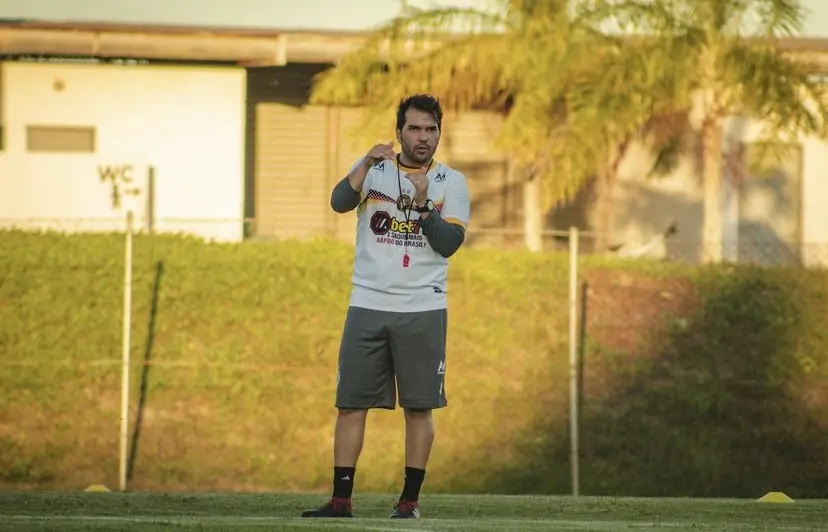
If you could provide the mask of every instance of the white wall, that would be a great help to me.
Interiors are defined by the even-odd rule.
[[[691,262],[700,260],[700,242],[702,238],[703,198],[701,183],[693,157],[688,155],[682,156],[671,173],[666,176],[648,176],[654,161],[652,153],[639,143],[633,143],[619,168],[618,180],[614,195],[613,234],[615,243],[635,249],[651,242],[664,232],[672,223],[676,223],[678,232],[667,240],[666,245],[658,245],[653,251],[656,256]]]
[[[804,142],[803,193],[803,245],[806,264],[828,266],[828,200],[828,176],[826,172],[828,168],[828,142],[808,137]]]
[[[645,177],[652,164],[651,154],[639,145],[634,145],[619,170],[619,179],[615,194],[615,206],[614,225],[618,242],[638,246],[653,239],[673,221],[678,222],[678,234],[667,241],[663,254],[672,259],[697,261],[702,234],[703,204],[701,176],[696,157],[692,154],[682,156],[678,165],[668,176],[649,179]],[[804,264],[810,266],[828,266],[828,209],[824,207],[828,198],[828,181],[824,174],[828,164],[828,141],[803,136],[796,141],[802,146],[801,196],[799,200],[801,207],[798,223],[800,252]],[[722,210],[724,222],[724,255],[726,260],[741,260],[738,250],[753,247],[760,256],[765,250],[767,263],[774,263],[772,255],[779,252],[779,243],[758,241],[754,243],[746,241],[755,235],[740,234],[738,228],[740,216],[769,222],[776,198],[766,194],[764,201],[748,203],[755,212],[739,212],[749,207],[740,204],[740,197],[750,186],[740,188],[733,185],[725,169],[726,182],[723,192]],[[759,140],[762,133],[761,124],[755,121],[732,118],[726,122],[723,143],[727,151],[733,141],[749,143]],[[789,227],[771,227],[782,239]]]
[[[244,155],[246,76],[242,68],[210,68],[183,66],[128,66],[88,64],[0,62],[0,115],[4,122],[5,150],[0,151],[0,227],[47,227],[68,230],[121,230],[124,226],[125,208],[131,204],[140,225],[145,212],[147,167],[154,166],[156,175],[155,210],[157,231],[183,231],[218,240],[238,240],[242,238],[244,190]],[[27,153],[26,130],[29,125],[96,126],[96,148],[94,153]],[[131,164],[140,193],[118,209],[111,207],[111,185],[102,182],[99,175],[100,166]]]

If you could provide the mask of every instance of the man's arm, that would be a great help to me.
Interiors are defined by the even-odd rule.
[[[334,188],[331,195],[331,208],[338,213],[346,213],[357,207],[364,198],[362,193],[369,171],[377,161],[385,159],[393,159],[395,154],[392,148],[393,142],[386,144],[378,144],[371,149],[366,156],[362,158],[352,167],[347,176],[340,181]]]
[[[334,211],[338,213],[346,213],[356,208],[362,200],[361,190],[355,190],[350,183],[348,177],[345,177],[334,187],[331,196],[331,206]]]
[[[421,225],[423,232],[432,248],[445,258],[452,256],[464,242],[466,230],[470,216],[470,199],[465,176],[456,171],[449,178],[443,205],[440,212],[421,213]]]
[[[368,172],[371,167],[367,158],[361,158],[352,168],[348,175],[337,183],[337,185],[333,188],[331,196],[331,206],[334,211],[338,213],[346,213],[356,208],[363,199],[362,192]]]
[[[448,222],[441,217],[438,213],[432,212],[422,220],[421,225],[423,232],[432,248],[443,257],[448,258],[454,254],[460,247],[464,241],[465,237],[465,229],[463,226]]]

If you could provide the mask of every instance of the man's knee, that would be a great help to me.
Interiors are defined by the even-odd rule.
[[[427,418],[431,416],[432,409],[418,408],[404,408],[405,416],[410,418],[417,419]]]
[[[364,417],[367,413],[367,409],[342,408],[338,408],[338,415],[341,417],[353,418],[358,417]]]

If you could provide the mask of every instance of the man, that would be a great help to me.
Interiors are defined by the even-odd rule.
[[[375,145],[332,190],[331,207],[340,214],[357,208],[357,232],[350,299],[339,352],[336,400],[338,412],[335,429],[333,495],[325,506],[304,512],[302,517],[352,517],[351,503],[357,460],[362,449],[367,411],[372,408],[395,409],[398,391],[405,418],[405,482],[391,518],[419,518],[418,500],[434,436],[432,410],[447,406],[444,382],[446,367],[447,300],[446,283],[448,259],[463,243],[471,211],[465,175],[433,159],[441,137],[442,110],[438,101],[430,95],[415,95],[400,102],[397,113],[396,134],[402,153],[395,154],[392,143]]]

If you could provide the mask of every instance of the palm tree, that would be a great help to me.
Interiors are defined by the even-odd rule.
[[[592,172],[596,186],[597,212],[594,222],[596,237],[593,247],[594,251],[604,251],[608,248],[613,227],[614,193],[619,167],[633,142],[637,141],[650,148],[652,165],[649,176],[667,173],[672,169],[676,152],[681,150],[685,144],[688,117],[682,106],[672,79],[664,77],[654,68],[652,58],[661,52],[656,41],[633,42],[617,36],[613,39],[605,38],[600,41],[600,54],[595,60],[595,69],[569,90],[570,103],[566,129],[572,140],[558,144],[564,150],[585,150],[585,157],[595,157],[591,165],[585,160],[582,170]]]
[[[653,75],[658,72],[642,67],[648,54],[624,54],[624,40],[598,32],[570,8],[570,0],[502,0],[494,11],[467,9],[409,10],[373,34],[360,49],[317,78],[312,91],[311,103],[334,105],[367,105],[366,118],[386,116],[403,95],[426,90],[437,95],[448,109],[460,111],[478,108],[501,111],[506,117],[496,143],[516,163],[524,178],[524,232],[528,249],[540,251],[544,213],[553,203],[571,198],[588,181],[598,175],[602,199],[598,201],[604,211],[599,218],[609,224],[612,186],[616,169],[632,136],[657,112],[668,110],[658,102],[673,102],[668,96],[652,98],[663,90],[664,79]],[[369,131],[374,124],[367,123],[362,128]]]
[[[793,0],[658,0],[651,2],[632,0],[600,0],[595,2],[594,23],[611,22],[627,34],[634,33],[642,41],[656,44],[649,51],[649,67],[671,90],[660,94],[673,100],[668,106],[694,116],[701,143],[704,208],[702,256],[704,262],[722,261],[723,223],[721,203],[724,174],[724,124],[729,115],[760,119],[765,126],[764,146],[769,147],[801,134],[824,135],[828,115],[820,84],[810,78],[811,69],[804,61],[782,55],[778,46],[778,37],[792,35],[801,29],[804,13],[799,1]],[[778,151],[767,151],[766,155],[779,155]]]

